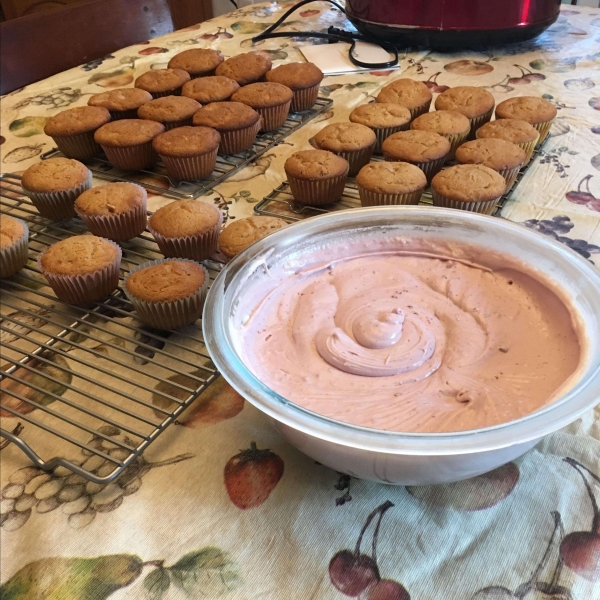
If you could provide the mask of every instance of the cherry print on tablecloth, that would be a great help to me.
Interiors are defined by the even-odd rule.
[[[595,197],[591,192],[589,186],[590,181],[593,177],[593,175],[586,175],[579,183],[576,191],[570,191],[566,193],[566,200],[575,204],[586,206],[591,210],[600,212],[600,197]],[[582,191],[582,186],[585,188]]]
[[[166,48],[158,47],[149,47],[138,51],[138,54],[145,56],[156,54],[159,54],[168,52],[170,51]]]
[[[437,79],[441,74],[441,72],[437,72],[432,75],[425,81],[422,82],[429,88],[432,93],[442,93],[447,90],[450,89],[449,86],[440,84],[437,83]]]

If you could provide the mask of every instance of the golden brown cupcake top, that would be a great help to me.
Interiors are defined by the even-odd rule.
[[[44,133],[49,136],[56,137],[67,136],[81,134],[93,131],[111,120],[110,113],[106,108],[98,106],[82,106],[64,110],[51,117],[47,122],[44,128]]]
[[[376,100],[378,102],[399,104],[409,109],[414,109],[432,100],[432,94],[428,87],[422,82],[413,80],[407,78],[403,78],[392,82],[381,90]]]
[[[202,104],[206,104],[214,102],[220,102],[228,100],[235,91],[239,89],[239,84],[229,77],[217,76],[211,76],[209,77],[203,77],[195,79],[185,84],[182,89],[182,95],[194,99]]]
[[[442,110],[423,114],[416,118],[411,124],[411,129],[420,130],[432,131],[442,135],[451,135],[464,133],[470,129],[470,123],[467,117],[456,111],[450,111]]]
[[[79,235],[65,239],[50,246],[41,256],[41,264],[43,269],[54,274],[65,275],[81,275],[99,270],[112,264],[117,260],[119,253],[117,245],[103,238],[90,235]]]
[[[348,162],[343,158],[331,152],[323,150],[307,150],[297,152],[291,155],[285,162],[284,169],[288,177],[294,177],[300,179],[316,180],[325,179],[332,177],[337,177],[348,173],[349,166]]]
[[[442,158],[450,152],[451,146],[450,142],[444,137],[434,132],[418,130],[409,130],[395,133],[385,139],[382,145],[382,150],[385,156],[396,160],[407,161],[413,163],[422,163],[431,162]]]
[[[173,129],[158,135],[153,141],[153,148],[160,156],[177,157],[191,157],[209,153],[217,149],[221,140],[221,136],[215,129],[201,126],[186,126]]]
[[[0,215],[0,250],[11,246],[25,235],[26,231],[24,224],[20,221],[7,215]]]
[[[122,88],[105,92],[91,96],[88,101],[88,106],[99,106],[114,111],[124,111],[137,109],[143,104],[153,99],[152,95],[148,92],[144,90],[136,88]]]
[[[405,125],[410,122],[411,116],[410,111],[405,107],[398,104],[386,103],[372,103],[360,106],[354,109],[350,114],[349,118],[351,122],[358,123],[374,129],[398,127]]]
[[[266,73],[266,80],[269,82],[279,83],[288,87],[294,91],[310,88],[320,84],[324,77],[323,73],[314,63],[308,62],[298,62],[281,65],[271,70]]]
[[[116,182],[92,188],[86,191],[78,197],[75,203],[76,211],[80,214],[99,216],[105,216],[125,213],[137,207],[144,206],[147,199],[147,193],[145,189],[138,185],[126,182]]]
[[[235,102],[241,102],[253,108],[267,108],[281,105],[292,100],[293,96],[292,90],[288,87],[282,84],[265,82],[263,83],[255,83],[247,85],[241,88],[232,95],[231,100]]]
[[[168,123],[177,122],[191,117],[201,106],[197,101],[187,97],[181,96],[165,96],[150,101],[143,105],[138,110],[138,117],[141,119],[151,120],[163,123]]]
[[[376,140],[376,136],[372,129],[363,125],[356,123],[335,123],[327,126],[317,133],[314,139],[316,144],[320,149],[327,150],[334,152],[345,152],[361,150],[369,147],[375,144]]]
[[[465,164],[482,164],[497,171],[519,167],[525,163],[526,158],[526,154],[524,150],[511,142],[495,138],[483,138],[467,142],[461,145],[456,151],[456,158],[458,162]]]
[[[163,206],[152,215],[149,222],[150,227],[158,233],[166,237],[183,237],[200,234],[213,229],[222,222],[221,212],[214,206],[198,200],[179,200]]]
[[[506,184],[504,178],[492,169],[483,165],[457,165],[440,171],[432,180],[432,187],[439,194],[452,200],[463,202],[483,202],[499,198],[505,192]]]
[[[126,288],[132,295],[141,300],[152,302],[170,302],[185,298],[194,294],[204,285],[206,278],[206,273],[200,265],[191,261],[177,260],[170,260],[161,263],[141,268],[130,275],[126,281]]]
[[[467,118],[472,119],[479,117],[487,113],[493,109],[495,104],[494,96],[488,91],[478,87],[470,86],[456,86],[445,91],[436,98],[435,105],[435,110],[449,110],[459,112]]]
[[[194,115],[193,120],[193,124],[197,126],[202,126],[211,127],[219,131],[232,131],[252,126],[260,119],[260,115],[251,107],[239,102],[215,102],[202,107]]]
[[[542,98],[534,96],[521,96],[507,99],[499,104],[496,108],[495,114],[497,119],[508,118],[524,120],[531,124],[538,124],[550,121],[556,117],[557,111],[556,107],[550,102]]]
[[[476,130],[476,138],[499,138],[516,144],[532,142],[539,137],[539,133],[531,124],[524,120],[518,119],[500,119],[486,123]]]
[[[178,89],[191,79],[190,74],[182,69],[167,68],[149,71],[140,76],[134,81],[134,87],[145,90],[151,93],[160,93]]]
[[[250,52],[232,57],[226,60],[217,67],[215,75],[228,77],[234,80],[241,86],[249,84],[259,80],[271,69],[272,65],[270,58],[255,52]]]
[[[181,69],[187,72],[192,77],[199,77],[212,74],[218,65],[222,63],[224,59],[223,55],[218,50],[199,48],[192,48],[179,53],[172,57],[168,64],[168,68],[175,69]]]
[[[361,169],[357,177],[357,184],[361,187],[374,192],[384,194],[403,194],[417,191],[426,187],[427,183],[427,178],[421,169],[412,164],[404,162],[377,162],[368,164]]]
[[[253,216],[246,218],[237,220],[229,224],[220,235],[219,242],[219,249],[226,257],[231,259],[255,242],[274,231],[286,226],[286,222],[279,218],[264,216]]]
[[[146,143],[150,141],[159,134],[166,130],[164,125],[155,121],[138,119],[123,119],[105,124],[95,132],[94,139],[98,144],[110,147],[126,147],[138,145]]]
[[[76,160],[64,158],[51,158],[32,165],[23,173],[22,180],[22,184],[23,188],[30,192],[47,193],[58,192],[68,190],[81,184],[88,180],[90,173],[87,167],[80,162]]]

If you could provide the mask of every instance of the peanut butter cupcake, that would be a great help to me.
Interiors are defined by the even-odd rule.
[[[138,110],[138,117],[141,119],[155,121],[164,125],[166,130],[186,126],[191,126],[193,114],[201,107],[200,103],[190,98],[182,96],[165,96],[151,101],[141,106]]]
[[[102,107],[109,110],[112,122],[119,119],[132,119],[136,118],[139,107],[152,99],[152,95],[148,92],[144,90],[136,88],[120,88],[97,94],[91,96],[88,101],[89,106]]]
[[[181,69],[168,68],[164,69],[152,70],[145,73],[137,78],[134,83],[135,88],[141,89],[151,93],[152,97],[156,98],[173,95],[181,95],[182,86],[191,80],[190,74]]]
[[[214,75],[216,69],[224,60],[223,55],[218,50],[199,48],[192,48],[179,53],[172,57],[168,64],[168,68],[173,69],[180,69],[186,71],[192,79],[195,78]]]
[[[519,119],[499,119],[485,124],[476,131],[476,138],[496,138],[511,142],[517,145],[525,151],[526,155],[526,164],[530,161],[533,152],[539,140],[539,132],[530,124],[526,121]]]
[[[373,103],[360,106],[354,109],[350,114],[349,118],[351,122],[365,125],[374,131],[377,137],[377,141],[375,149],[375,153],[381,153],[381,147],[384,140],[391,135],[399,131],[406,130],[410,127],[411,116],[410,112],[407,108],[397,104],[383,103]]]
[[[267,72],[265,77],[268,82],[278,83],[286,86],[293,91],[293,97],[290,109],[291,112],[299,112],[311,109],[317,101],[319,86],[324,77],[323,73],[315,64],[308,62],[300,62],[281,65]]]
[[[200,262],[208,258],[216,252],[218,245],[218,240],[222,222],[222,213],[216,207],[198,200],[179,200],[159,208],[150,218],[148,228],[155,239],[161,252],[165,257],[186,258]]]
[[[404,78],[393,81],[393,82],[381,89],[375,101],[382,103],[388,103],[399,104],[410,110],[412,120],[420,115],[429,111],[432,98],[432,94],[428,87],[422,82]]]
[[[415,205],[419,203],[424,189],[427,185],[426,175],[417,167],[407,162],[377,162],[363,166],[356,179],[362,206],[395,205]]]
[[[240,87],[236,81],[227,77],[217,76],[210,76],[195,79],[185,84],[182,89],[182,95],[193,99],[204,105],[214,102],[221,102],[229,100],[235,91],[237,91]]]
[[[263,216],[251,216],[251,217],[235,220],[226,227],[221,234],[219,240],[219,250],[229,259],[231,259],[255,242],[273,232],[287,225],[287,223],[281,219],[275,217]]]
[[[22,269],[26,265],[28,258],[28,246],[29,232],[27,224],[19,219],[6,215],[0,215],[0,280],[12,276]]]
[[[508,99],[498,104],[495,111],[496,119],[520,119],[528,122],[539,132],[540,138],[538,143],[542,143],[545,139],[557,114],[557,108],[550,102],[542,98],[533,96],[522,96]]]
[[[272,131],[282,126],[285,122],[289,113],[291,102],[293,97],[293,93],[291,89],[281,84],[264,82],[246,85],[234,93],[230,99],[234,102],[240,102],[249,106],[255,110],[261,116],[263,121],[262,128],[265,131]]]
[[[265,75],[273,67],[270,58],[256,52],[249,52],[232,57],[226,60],[217,67],[216,72],[216,76],[224,76],[234,80],[241,86],[260,81],[264,81]]]
[[[447,158],[449,160],[453,159],[457,147],[463,143],[467,138],[470,132],[471,126],[469,119],[457,111],[451,111],[442,110],[424,114],[416,118],[411,124],[411,129],[418,130],[431,131],[447,138],[451,145],[450,153]]]
[[[377,139],[373,130],[366,126],[358,123],[335,123],[327,126],[317,133],[314,139],[315,145],[320,149],[333,152],[347,160],[349,164],[349,176],[356,176],[360,169],[370,161],[375,148]]]
[[[440,94],[436,99],[435,104],[435,110],[444,110],[455,111],[460,113],[469,119],[471,126],[469,137],[473,139],[478,128],[482,125],[490,120],[493,113],[495,102],[493,95],[488,91],[478,87],[468,86],[458,86],[449,89]]]

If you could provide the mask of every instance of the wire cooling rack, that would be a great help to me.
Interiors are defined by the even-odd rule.
[[[106,300],[85,308],[74,307],[58,300],[37,268],[36,258],[48,246],[60,240],[87,231],[79,219],[54,223],[41,217],[28,199],[23,197],[19,176],[3,174],[0,178],[0,215],[9,214],[25,221],[30,229],[30,263],[18,274],[2,281],[0,296],[1,313],[0,332],[2,344],[0,394],[1,436],[20,447],[37,467],[48,470],[61,466],[95,483],[108,483],[122,473],[219,375],[204,346],[200,321],[177,332],[154,330],[139,323],[133,315],[131,306],[120,287]],[[150,235],[145,234],[123,245],[122,277],[138,264],[162,257]],[[219,263],[206,261],[212,283],[220,268]],[[25,427],[20,437],[12,429],[18,422]],[[80,459],[62,458],[76,454]]]
[[[162,195],[179,199],[185,198],[194,199],[204,194],[215,186],[245,167],[282,141],[291,134],[329,108],[333,103],[332,99],[318,98],[316,103],[311,110],[298,113],[290,113],[284,125],[274,132],[260,133],[251,149],[236,155],[224,156],[218,156],[216,167],[210,177],[205,180],[193,182],[184,181],[180,182],[171,180],[167,175],[164,167],[160,161],[153,169],[132,172],[127,172],[114,168],[103,155],[98,157],[83,161],[98,178],[114,181],[126,181],[136,183],[151,191]],[[44,159],[63,156],[59,149],[55,148],[39,156]]]

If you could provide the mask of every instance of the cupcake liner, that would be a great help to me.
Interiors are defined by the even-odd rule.
[[[429,99],[423,104],[413,108],[409,108],[411,115],[411,121],[422,114],[429,112],[432,99]]]
[[[174,329],[191,324],[201,317],[202,311],[207,293],[209,282],[209,275],[205,268],[200,264],[205,274],[204,283],[196,292],[187,297],[172,301],[158,301],[154,302],[142,300],[134,296],[128,289],[126,284],[129,277],[135,272],[148,267],[176,260],[183,260],[187,262],[196,262],[186,259],[160,259],[144,263],[134,268],[125,278],[123,288],[126,296],[131,303],[139,319],[152,327],[159,329]]]
[[[165,130],[169,130],[185,126],[193,126],[193,117],[190,117],[179,121],[165,122],[161,122],[165,126]]]
[[[263,119],[262,130],[266,132],[272,131],[282,127],[286,120],[290,111],[291,100],[276,106],[261,108],[254,108]]]
[[[500,197],[488,201],[472,202],[463,202],[450,199],[439,194],[432,190],[433,201],[433,205],[439,207],[451,208],[473,212],[483,214],[490,215],[495,211],[497,203]]]
[[[171,90],[160,92],[150,92],[154,100],[155,99],[160,98],[160,97],[173,96],[180,96],[182,89],[182,85],[181,87]]]
[[[504,178],[506,182],[506,186],[505,193],[509,192],[512,188],[515,182],[517,176],[525,164],[524,163],[516,167],[509,169],[499,170],[498,173]]]
[[[294,94],[291,102],[290,111],[291,113],[306,111],[311,109],[317,101],[320,84],[311,87],[294,91]]]
[[[527,142],[516,144],[525,151],[526,155],[526,160],[524,164],[526,165],[530,162],[533,152],[539,141],[539,133],[537,138],[530,142]]]
[[[111,117],[111,121],[119,120],[124,119],[138,119],[137,111],[137,107],[136,109],[130,109],[121,111],[113,110],[109,111]]]
[[[451,145],[451,148],[449,153],[446,158],[446,162],[454,159],[456,150],[467,138],[469,136],[470,130],[463,133],[455,134],[439,134],[448,139]]]
[[[109,162],[115,167],[124,170],[140,170],[149,168],[155,164],[158,160],[158,156],[153,149],[152,140],[145,143],[127,147],[116,147],[102,146]]]
[[[382,154],[382,145],[386,138],[397,132],[408,130],[410,126],[410,122],[408,122],[404,125],[384,128],[372,128],[375,133],[377,138],[374,153],[378,154]]]
[[[334,152],[339,156],[347,160],[349,164],[348,176],[355,177],[362,167],[369,163],[374,151],[376,145],[376,141],[374,144],[366,148],[354,151],[346,152]]]
[[[358,186],[359,195],[362,207],[386,205],[417,205],[422,197],[423,189],[402,194],[385,194],[377,192]]]
[[[53,273],[44,269],[42,263],[43,252],[38,258],[38,268],[47,280],[57,297],[64,302],[76,305],[83,305],[100,300],[108,296],[118,287],[122,252],[120,247],[112,241],[111,242],[118,250],[117,259],[112,263],[91,273],[76,275],[66,275]]]
[[[12,276],[22,269],[27,263],[29,254],[28,250],[29,230],[27,224],[20,219],[16,219],[24,228],[24,235],[10,246],[0,249],[0,280]]]
[[[53,137],[55,144],[65,157],[80,160],[93,157],[102,151],[101,146],[94,141],[94,131],[90,131],[82,134],[74,135]]]
[[[470,120],[471,128],[468,137],[469,140],[472,140],[476,138],[476,133],[477,129],[486,123],[490,121],[493,114],[494,108],[492,107],[489,111],[482,115],[478,117],[468,119]]]
[[[30,198],[33,204],[42,216],[57,221],[72,218],[76,216],[74,205],[77,198],[85,191],[92,187],[92,174],[90,172],[86,181],[68,190],[57,192],[49,192],[45,193],[39,192],[31,192],[24,189],[25,194]]]
[[[539,139],[536,145],[540,145],[543,143],[547,136],[554,120],[553,118],[552,120],[540,123],[534,124],[532,122],[532,126],[539,132]]]
[[[216,165],[218,147],[207,153],[191,157],[171,157],[163,155],[159,155],[166,169],[168,176],[173,179],[180,181],[187,181],[191,182],[207,178],[213,171]]]
[[[292,194],[295,200],[306,205],[315,206],[330,204],[338,201],[343,194],[347,178],[346,174],[343,175],[319,180],[308,180],[292,177],[288,177],[288,182],[290,186]]]
[[[220,131],[221,136],[221,140],[218,151],[218,155],[229,155],[236,154],[251,148],[261,127],[262,120],[259,119],[256,123],[248,127],[231,131]]]
[[[420,163],[418,162],[414,162],[410,163],[413,164],[422,170],[426,176],[428,183],[431,183],[432,178],[441,170],[443,166],[447,159],[447,155],[441,158],[434,161]],[[389,162],[402,162],[402,159],[397,159],[389,155],[385,154],[384,155],[385,160]]]

